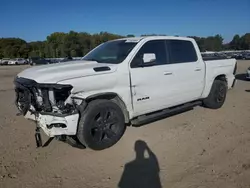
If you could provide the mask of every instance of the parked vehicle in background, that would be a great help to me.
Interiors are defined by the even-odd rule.
[[[239,53],[234,53],[231,58],[239,59],[237,58],[239,55]]]
[[[236,82],[235,76],[237,67],[236,59],[227,59],[220,57],[202,57],[197,44],[194,39],[185,37],[151,36],[152,37],[125,38],[106,42],[95,48],[80,60],[38,67],[29,68],[19,73],[15,79],[16,105],[22,115],[37,122],[36,139],[38,146],[42,146],[39,132],[40,128],[51,138],[56,137],[62,138],[66,136],[93,150],[100,150],[110,147],[119,141],[126,129],[126,124],[138,125],[172,113],[199,105],[212,109],[217,109],[222,107],[226,99],[228,89],[233,88]]]
[[[47,60],[51,63],[50,64],[54,63],[52,64],[56,63],[59,63],[60,60],[56,58],[52,58],[48,59],[45,60]]]
[[[69,56],[67,57],[66,57],[63,59],[58,62],[60,63],[69,61],[73,61],[73,58]]]
[[[222,53],[216,53],[215,56],[218,57],[226,59],[227,58],[231,58],[231,56],[226,55],[228,54]]]
[[[22,65],[27,64],[27,63],[26,59],[22,58],[14,58],[16,59],[11,59],[8,63],[8,65]]]
[[[228,52],[230,53],[226,53],[224,54],[228,57],[226,58],[233,58],[234,54],[235,53],[230,52],[232,53]]]
[[[3,65],[8,65],[8,63],[10,59],[8,58],[4,58],[2,59],[0,64]]]
[[[49,60],[47,60],[43,58],[39,57],[33,57],[29,58],[30,60],[29,59],[30,65],[44,65],[49,64],[52,62]]]
[[[247,60],[249,60],[250,58],[250,53],[246,53],[242,55],[242,59]]]
[[[246,72],[246,79],[249,80],[250,80],[250,67],[249,67]]]

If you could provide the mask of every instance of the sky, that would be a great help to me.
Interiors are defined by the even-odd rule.
[[[250,31],[250,0],[152,0],[96,0],[0,0],[0,5],[1,19],[0,24],[0,37],[18,37],[28,41],[46,40],[47,36],[54,32],[68,32],[71,30],[81,32],[97,33],[103,31],[124,35],[131,34],[138,36],[142,34],[160,34],[186,36],[200,36],[204,37],[219,34],[223,36],[225,42],[229,42],[235,34],[242,35]]]

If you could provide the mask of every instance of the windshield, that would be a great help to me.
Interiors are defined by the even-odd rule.
[[[96,61],[99,63],[103,63],[118,64],[122,62],[128,55],[137,43],[133,41],[133,42],[125,40],[118,40],[114,41],[106,42],[101,45],[85,56],[84,55],[83,60]]]

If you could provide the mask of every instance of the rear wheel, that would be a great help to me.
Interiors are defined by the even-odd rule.
[[[215,109],[221,108],[223,105],[225,101],[227,92],[227,82],[222,80],[215,80],[212,86],[209,96],[205,99],[203,101],[204,106],[208,108]]]
[[[78,127],[77,136],[80,142],[87,147],[96,150],[102,150],[110,147],[117,143],[124,134],[126,128],[124,116],[122,111],[119,106],[115,103],[109,100],[95,100],[90,102],[84,111],[82,112]]]

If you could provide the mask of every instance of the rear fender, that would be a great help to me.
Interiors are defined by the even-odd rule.
[[[230,76],[224,75],[226,74],[223,74],[219,75],[215,77],[210,81],[206,83],[206,86],[203,92],[202,98],[206,98],[209,94],[213,84],[215,80],[222,80],[226,82],[228,87],[228,89],[232,88],[232,86],[234,82],[235,78],[234,75]]]

